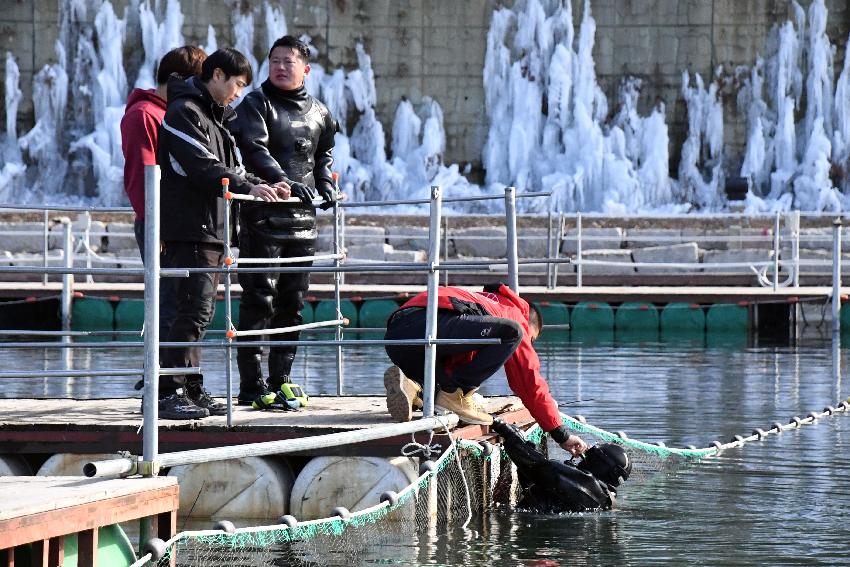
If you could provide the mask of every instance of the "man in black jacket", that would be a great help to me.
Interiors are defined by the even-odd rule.
[[[264,201],[290,198],[289,187],[284,184],[268,185],[261,178],[246,173],[240,162],[235,143],[225,125],[236,114],[230,105],[252,79],[252,70],[245,56],[232,48],[215,51],[203,62],[201,75],[182,80],[169,80],[167,111],[160,130],[157,161],[161,168],[161,236],[163,249],[162,266],[166,268],[212,268],[221,266],[223,258],[223,216],[222,179],[227,178],[232,192],[252,195]],[[192,273],[189,277],[179,279],[176,297],[177,313],[166,341],[195,342],[202,338],[213,314],[219,276],[214,273]],[[202,376],[192,375],[161,376],[160,387],[159,416],[166,419],[193,419],[226,413],[226,406],[213,400],[203,386]],[[161,361],[164,367],[196,367],[200,365],[200,348],[165,348]]]
[[[239,106],[237,119],[229,124],[249,171],[272,183],[282,182],[291,187],[291,194],[302,201],[294,203],[243,203],[240,207],[239,256],[254,258],[287,258],[312,256],[315,252],[316,230],[316,212],[312,200],[319,195],[328,204],[336,198],[331,171],[336,123],[326,106],[305,92],[304,79],[310,70],[308,45],[291,36],[283,36],[275,42],[269,52],[269,77],[260,88],[248,94]],[[242,289],[239,330],[255,330],[295,326],[302,323],[303,297],[309,286],[309,272],[299,273],[238,274]],[[261,347],[240,346],[237,357],[240,379],[239,403],[259,409],[284,409],[286,405],[279,392],[281,384],[290,382],[290,374],[296,351],[292,346],[272,347],[269,354],[267,383],[263,376]],[[279,340],[298,340],[298,331],[279,334]],[[308,267],[312,262],[306,261],[291,265]]]

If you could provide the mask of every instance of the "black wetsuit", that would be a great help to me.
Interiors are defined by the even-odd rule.
[[[290,91],[279,90],[267,80],[261,88],[248,94],[238,108],[237,118],[228,125],[235,137],[248,170],[273,183],[280,181],[302,183],[317,190],[323,197],[333,192],[331,169],[336,123],[326,106],[309,95],[303,87]],[[311,203],[245,203],[240,206],[239,248],[241,257],[268,258],[313,256],[316,238],[316,211]],[[301,325],[304,296],[309,286],[309,272],[297,273],[239,273],[239,281],[243,289],[241,298],[239,330],[253,330]],[[261,348],[240,346],[237,356],[240,378],[240,400],[249,400],[262,392],[265,386],[261,366]],[[268,386],[274,392],[283,382],[289,382],[296,346],[270,348]],[[299,332],[293,332],[274,337],[281,340],[298,340]],[[306,262],[292,266],[309,266]]]
[[[591,475],[568,463],[547,459],[538,451],[533,443],[525,440],[517,428],[500,420],[494,420],[493,429],[504,439],[503,448],[517,467],[519,480],[523,490],[523,497],[518,504],[520,508],[531,509],[546,513],[575,512],[593,509],[611,509],[614,504],[616,493],[614,488]]]

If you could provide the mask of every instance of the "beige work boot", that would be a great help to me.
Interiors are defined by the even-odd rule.
[[[461,421],[470,424],[491,425],[493,421],[492,416],[483,409],[473,398],[476,390],[472,390],[464,396],[462,388],[457,388],[454,392],[449,393],[440,389],[437,393],[434,407],[457,414]]]
[[[422,407],[421,397],[422,387],[417,383],[407,378],[397,366],[391,366],[384,372],[384,382],[386,390],[386,403],[388,412],[396,422],[407,422],[411,420],[414,406]]]

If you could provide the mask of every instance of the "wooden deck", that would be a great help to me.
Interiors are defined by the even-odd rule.
[[[105,400],[74,400],[0,399],[0,453],[29,454],[129,452],[141,454],[142,444],[140,398]],[[234,405],[233,426],[228,429],[225,417],[209,417],[201,420],[185,421],[160,420],[159,445],[161,453],[202,448],[290,439],[360,429],[393,422],[386,410],[384,397],[370,396],[310,397],[310,406],[295,412],[264,412]],[[401,446],[411,440],[408,436],[399,437],[299,454],[396,456]],[[487,411],[503,414],[512,421],[529,422],[531,417],[516,397],[493,397],[487,399]],[[487,433],[479,425],[455,429],[455,437],[474,438]]]
[[[32,567],[52,567],[64,564],[64,536],[78,533],[77,565],[85,567],[97,565],[98,528],[116,523],[151,517],[156,517],[155,536],[166,540],[176,533],[179,498],[177,479],[172,477],[120,479],[105,480],[80,477],[0,477],[0,492],[2,499],[0,510],[0,550],[9,550],[2,567],[15,565],[15,554],[10,550],[17,546],[32,543]]]

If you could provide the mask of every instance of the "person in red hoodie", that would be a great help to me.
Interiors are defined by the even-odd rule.
[[[166,92],[168,79],[173,74],[185,79],[201,72],[201,65],[208,55],[201,49],[194,46],[183,46],[171,50],[160,60],[156,74],[156,89],[133,89],[128,98],[124,115],[120,124],[122,139],[122,151],[125,159],[124,174],[124,188],[135,214],[134,232],[143,262],[145,258],[144,225],[145,201],[144,182],[144,166],[155,165],[159,129],[166,112]],[[173,289],[177,282],[175,278],[163,278],[160,284],[160,338],[165,336],[176,313]]]
[[[156,89],[133,89],[128,98],[124,115],[120,124],[122,139],[122,151],[125,159],[124,174],[124,188],[135,214],[134,230],[137,243],[144,261],[144,222],[145,204],[144,181],[144,165],[156,165],[156,152],[158,140],[158,132],[166,111],[166,91],[169,78],[173,73],[184,79],[201,73],[201,66],[207,55],[201,48],[193,46],[183,46],[171,50],[160,60],[156,75]]]
[[[540,362],[532,343],[540,333],[542,318],[540,312],[503,283],[484,287],[483,292],[471,292],[455,287],[438,287],[437,337],[443,339],[497,338],[502,340],[497,344],[462,344],[437,346],[435,407],[456,413],[463,422],[490,426],[494,419],[474,400],[473,395],[481,384],[503,366],[511,389],[520,398],[535,420],[553,439],[574,456],[582,455],[588,446],[580,437],[569,434],[562,422],[558,408],[540,371]],[[386,352],[394,364],[384,375],[388,410],[396,421],[411,420],[413,404],[419,403],[424,377],[425,346],[386,345]],[[409,300],[389,317],[385,340],[421,339],[425,337],[427,292],[423,292]]]

